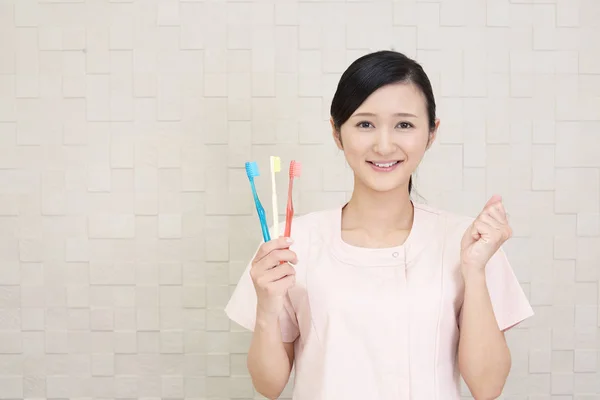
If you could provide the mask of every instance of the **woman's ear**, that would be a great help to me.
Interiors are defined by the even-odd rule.
[[[341,139],[341,127],[340,129],[336,128],[333,118],[330,118],[330,122],[332,130],[332,134],[335,142],[337,146],[340,150],[343,150],[343,145]]]
[[[432,145],[437,137],[437,134],[440,123],[440,119],[436,119],[434,128],[431,130],[430,131],[428,141],[426,148],[427,151]]]

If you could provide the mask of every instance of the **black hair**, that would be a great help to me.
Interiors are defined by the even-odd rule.
[[[389,50],[383,50],[364,55],[353,62],[342,75],[339,82],[331,104],[330,112],[335,129],[339,132],[341,127],[370,95],[378,89],[386,85],[403,82],[412,83],[420,89],[425,97],[430,131],[435,130],[436,110],[436,105],[430,80],[420,64],[400,52]],[[408,189],[410,194],[413,187],[411,175]]]

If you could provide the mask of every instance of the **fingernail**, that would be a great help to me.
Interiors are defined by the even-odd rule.
[[[293,243],[293,239],[288,237],[286,239],[287,244],[288,243]]]

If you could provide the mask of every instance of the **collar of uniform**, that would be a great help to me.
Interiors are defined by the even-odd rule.
[[[335,258],[342,262],[356,266],[365,267],[409,267],[414,259],[419,255],[435,236],[436,232],[440,228],[439,224],[440,220],[439,214],[414,202],[414,216],[412,228],[405,242],[399,246],[384,248],[364,248],[351,245],[342,240],[341,230],[342,206],[332,210],[332,220],[333,224],[331,232],[331,252]]]

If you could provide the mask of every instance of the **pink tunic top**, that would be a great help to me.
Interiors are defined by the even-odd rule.
[[[404,244],[398,247],[379,249],[358,248],[345,243],[341,237],[341,207],[309,214],[295,219],[292,231],[294,242],[291,248],[298,256],[296,285],[288,291],[285,310],[279,318],[284,342],[295,342],[295,375],[293,400],[382,399],[391,400],[427,399],[452,400],[460,398],[460,382],[456,356],[459,336],[459,317],[463,300],[464,288],[459,266],[460,241],[472,219],[437,210],[423,205],[415,204],[413,228]],[[492,257],[486,268],[486,280],[499,329],[505,330],[533,315],[533,311],[502,250]],[[229,318],[251,331],[255,326],[256,295],[249,273],[249,266],[243,274],[226,308]]]

